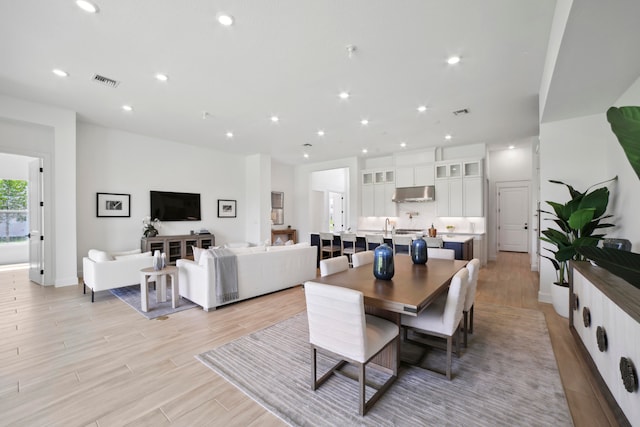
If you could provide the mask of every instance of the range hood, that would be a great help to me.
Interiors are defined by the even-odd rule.
[[[435,186],[418,186],[416,187],[404,187],[396,188],[395,192],[393,196],[392,201],[397,203],[406,202],[420,202],[435,201]]]

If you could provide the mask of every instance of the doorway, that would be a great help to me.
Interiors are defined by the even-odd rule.
[[[498,251],[523,252],[529,252],[529,220],[528,216],[530,211],[529,206],[529,187],[528,183],[512,182],[496,183],[497,193],[497,203],[498,207],[497,218]]]

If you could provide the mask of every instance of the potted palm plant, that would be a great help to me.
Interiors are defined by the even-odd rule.
[[[573,260],[584,260],[583,256],[577,252],[577,248],[585,246],[597,246],[598,242],[603,238],[605,234],[597,234],[597,231],[615,225],[601,221],[611,217],[605,214],[607,209],[609,198],[609,189],[605,186],[594,189],[594,187],[617,179],[617,176],[609,180],[593,185],[583,192],[578,191],[570,185],[560,181],[550,180],[549,182],[566,186],[570,195],[570,199],[564,203],[549,201],[545,202],[553,208],[553,212],[543,210],[539,212],[548,214],[552,218],[547,218],[555,223],[556,227],[543,230],[540,239],[553,245],[555,249],[544,248],[554,256],[541,255],[551,261],[556,271],[557,280],[552,287],[552,300],[556,313],[568,318],[569,309],[568,274],[568,261]]]

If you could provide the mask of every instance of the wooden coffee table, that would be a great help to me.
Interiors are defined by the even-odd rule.
[[[141,279],[140,283],[141,289],[141,310],[148,313],[148,281],[153,277],[156,283],[156,303],[165,302],[167,297],[166,292],[166,277],[169,276],[172,280],[172,307],[175,309],[177,305],[179,284],[178,286],[178,267],[174,266],[168,266],[160,270],[156,270],[152,267],[141,269]]]

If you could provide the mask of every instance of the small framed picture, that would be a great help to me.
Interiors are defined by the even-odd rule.
[[[236,200],[222,200],[218,199],[218,218],[236,218]]]
[[[101,193],[97,193],[97,217],[130,217],[130,194]]]

